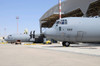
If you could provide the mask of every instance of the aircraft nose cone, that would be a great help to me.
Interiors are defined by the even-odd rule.
[[[44,33],[45,36],[48,37],[52,35],[53,33],[53,29],[49,28],[51,29],[47,29]]]
[[[5,41],[7,41],[7,38],[4,38]]]
[[[46,30],[43,34],[46,36],[48,34],[48,30]]]
[[[6,37],[3,39],[6,41],[9,39]]]
[[[44,35],[48,35],[50,33],[50,29],[47,29],[44,33]]]

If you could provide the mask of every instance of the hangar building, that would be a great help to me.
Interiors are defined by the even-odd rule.
[[[67,17],[89,17],[100,16],[100,0],[64,0],[62,3],[62,18]],[[42,34],[42,28],[48,28],[52,27],[56,20],[59,19],[59,4],[56,5],[47,11],[40,19],[40,31]]]

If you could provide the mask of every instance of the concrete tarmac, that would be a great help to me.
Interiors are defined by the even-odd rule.
[[[34,45],[33,45],[29,47],[36,48],[43,49],[56,51],[67,52],[73,53],[84,54],[88,55],[99,56],[100,58],[100,44],[71,44],[71,46],[69,47],[63,47],[62,44],[60,44],[54,43],[56,44],[53,44],[49,45],[51,44],[45,45],[38,44]]]
[[[1,45],[0,43],[0,66],[100,66],[100,57],[96,56],[87,55],[81,54],[72,53],[68,52],[62,52],[50,50],[42,49],[34,48],[33,46],[33,48],[29,46],[25,45],[9,45],[11,44]]]

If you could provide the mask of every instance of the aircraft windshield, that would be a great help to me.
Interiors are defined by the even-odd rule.
[[[59,24],[64,24],[62,25],[67,24],[67,21],[68,20],[64,19],[60,21],[58,19],[56,22],[57,26]]]
[[[13,36],[11,35],[9,35],[8,38],[9,39]]]
[[[67,23],[67,19],[63,19],[61,20],[57,20],[55,24],[54,23],[53,27],[60,25],[58,24],[62,25],[66,25]]]

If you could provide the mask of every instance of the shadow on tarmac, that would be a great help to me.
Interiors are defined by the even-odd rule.
[[[72,46],[69,47],[98,47],[99,46],[100,48],[100,44],[93,44],[89,43],[91,44],[76,44]]]
[[[76,48],[85,47],[98,47],[99,46],[100,48],[100,44],[91,44],[87,43],[89,44],[71,44],[70,47],[75,47],[73,48],[78,47]],[[65,47],[63,46],[43,46],[46,47],[52,48],[56,48]],[[95,49],[97,48],[92,48]],[[67,48],[68,48],[68,47],[67,46]]]

